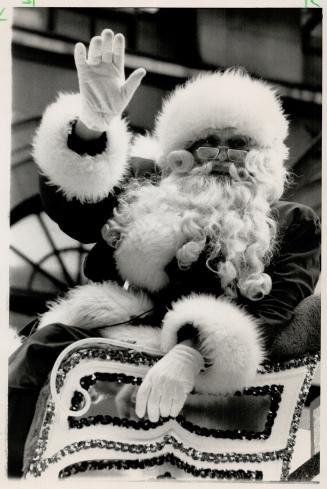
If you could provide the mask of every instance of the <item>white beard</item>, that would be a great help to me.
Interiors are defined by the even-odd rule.
[[[175,256],[179,257],[182,246],[191,242],[202,243],[193,253],[192,261],[195,261],[206,243],[213,249],[219,250],[227,261],[231,249],[237,250],[239,257],[244,255],[249,244],[253,244],[253,236],[264,232],[260,245],[267,252],[272,245],[273,240],[272,232],[267,236],[270,206],[264,196],[264,189],[254,192],[253,185],[249,191],[249,183],[232,181],[228,178],[202,174],[196,172],[185,177],[172,174],[161,180],[160,185],[144,184],[132,189],[127,188],[119,210],[114,219],[109,223],[120,236],[119,246],[115,252],[116,264],[121,276],[131,284],[144,288],[152,292],[160,290],[167,285],[169,280],[165,268]],[[264,265],[259,263],[260,272],[264,270]]]
[[[170,204],[168,196],[178,191],[167,179],[161,182],[158,188],[146,188],[147,192],[143,192],[143,186],[139,189],[137,199],[130,204],[131,221],[124,231],[121,243],[115,254],[116,265],[123,279],[128,280],[131,284],[145,288],[153,292],[162,289],[168,282],[168,277],[164,269],[176,255],[177,251],[182,245],[185,239],[181,230],[183,211]]]

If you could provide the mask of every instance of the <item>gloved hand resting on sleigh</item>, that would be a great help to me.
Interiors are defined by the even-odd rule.
[[[196,378],[204,364],[201,354],[195,349],[186,345],[178,344],[171,349],[167,354],[152,367],[146,375],[137,393],[136,400],[136,415],[141,418],[147,414],[150,421],[157,422],[160,416],[165,417],[171,416],[176,417],[183,407],[189,393],[193,390]]]

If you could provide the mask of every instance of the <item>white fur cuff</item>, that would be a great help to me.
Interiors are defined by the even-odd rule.
[[[65,297],[59,299],[48,304],[49,310],[40,316],[39,328],[55,323],[60,323],[91,330],[91,329],[106,326],[110,327],[112,325],[130,320],[132,316],[137,316],[151,309],[152,304],[148,297],[142,292],[137,293],[132,291],[127,291],[114,282],[106,281],[108,282],[96,283],[91,282],[87,284],[73,288],[67,293]]]
[[[74,197],[83,202],[95,202],[104,198],[120,183],[126,172],[130,137],[125,120],[116,117],[112,122],[107,132],[108,145],[105,151],[97,156],[80,155],[68,148],[67,139],[71,122],[80,115],[80,94],[60,94],[55,102],[47,107],[34,139],[34,149],[33,156],[41,171],[52,183],[60,188],[69,201]]]
[[[199,332],[200,352],[212,365],[199,375],[196,382],[196,391],[218,394],[227,394],[251,385],[259,366],[264,358],[263,343],[259,333],[257,321],[239,307],[226,299],[217,298],[210,296],[191,295],[176,302],[172,310],[167,313],[163,322],[161,341],[161,349],[165,352],[169,351],[177,342],[177,332],[185,323],[192,323]]]

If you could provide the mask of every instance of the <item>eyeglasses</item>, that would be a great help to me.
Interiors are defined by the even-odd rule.
[[[248,151],[246,150],[241,150],[229,148],[225,146],[215,147],[205,146],[196,149],[195,151],[197,158],[201,161],[216,160],[223,150],[225,151],[230,162],[235,162],[242,163],[245,161]]]

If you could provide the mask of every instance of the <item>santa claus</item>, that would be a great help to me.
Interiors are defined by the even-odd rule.
[[[27,340],[19,357],[22,363],[28,349],[38,344],[39,351],[54,344],[53,358],[70,342],[82,337],[99,335],[160,348],[164,356],[148,373],[137,393],[136,414],[156,422],[160,416],[178,415],[191,389],[218,394],[228,394],[250,384],[261,362],[269,356],[270,348],[279,332],[291,322],[295,306],[312,293],[319,274],[319,220],[309,207],[280,200],[288,179],[285,163],[288,151],[284,141],[288,133],[288,123],[275,90],[265,82],[251,77],[243,70],[237,69],[201,74],[175,90],[165,100],[156,121],[153,133],[132,138],[122,114],[145,74],[143,68],[135,71],[124,81],[124,37],[107,29],[91,40],[88,52],[82,43],[76,44],[75,57],[80,89],[80,94],[63,94],[46,110],[34,142],[34,156],[41,172],[41,193],[46,211],[68,235],[83,242],[96,242],[85,262],[85,274],[92,282],[71,290],[66,297],[55,302],[39,320],[37,331]]]

